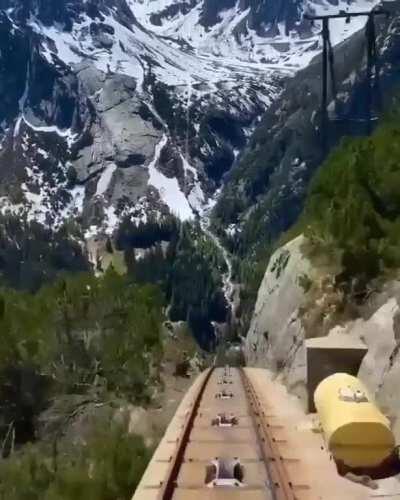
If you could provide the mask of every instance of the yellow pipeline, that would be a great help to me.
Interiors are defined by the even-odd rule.
[[[314,400],[321,423],[327,445],[336,460],[340,460],[350,467],[373,467],[378,465],[391,454],[395,445],[394,437],[388,420],[379,410],[365,387],[359,379],[345,373],[336,373],[323,380],[318,386],[314,394]]]

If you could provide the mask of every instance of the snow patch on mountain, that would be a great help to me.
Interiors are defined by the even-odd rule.
[[[206,208],[206,203],[207,199],[201,187],[200,181],[198,177],[198,173],[196,169],[190,165],[186,158],[181,154],[181,158],[185,172],[186,173],[191,173],[194,180],[194,184],[191,189],[187,197],[189,203],[191,208],[195,214],[202,214]]]
[[[58,58],[66,64],[72,66],[88,60],[92,61],[98,69],[106,73],[115,73],[127,75],[136,78],[138,91],[143,92],[144,76],[150,72],[160,81],[170,86],[186,85],[189,77],[196,83],[205,85],[209,91],[218,90],[217,84],[221,82],[233,89],[237,84],[237,78],[239,74],[246,78],[257,76],[263,80],[269,80],[264,71],[276,69],[256,61],[249,67],[248,62],[232,54],[220,58],[221,54],[199,54],[192,50],[183,49],[170,41],[149,32],[139,25],[124,26],[111,16],[105,16],[103,24],[110,27],[112,34],[108,34],[106,46],[96,48],[96,42],[90,30],[93,21],[87,16],[83,16],[80,22],[74,24],[71,34],[58,27],[46,27],[33,18],[29,24],[35,32],[45,37],[42,47],[43,55],[52,63]]]
[[[349,37],[354,33],[364,28],[366,23],[366,17],[353,17],[350,22],[347,22],[346,18],[331,19],[329,25],[330,25],[331,41],[333,45],[336,45]],[[380,2],[373,0],[358,0],[352,5],[347,5],[347,2],[343,1],[339,2],[339,7],[328,3],[321,8],[317,10],[318,14],[334,14],[338,12],[338,10],[342,10],[346,12],[359,11],[369,11]]]
[[[168,178],[157,169],[156,166],[159,160],[161,151],[168,142],[168,138],[165,134],[156,148],[154,158],[148,167],[150,176],[149,184],[157,188],[161,198],[170,209],[170,211],[182,220],[186,220],[193,217],[193,212],[188,200],[180,189],[179,184],[176,178]]]
[[[96,195],[97,196],[102,196],[106,192],[109,187],[110,183],[112,179],[113,175],[117,168],[115,164],[112,164],[105,168],[105,169],[101,175],[97,184]]]
[[[38,126],[33,124],[23,115],[20,119],[30,128],[36,132],[40,132],[46,134],[52,134],[54,133],[65,140],[69,148],[70,148],[77,138],[77,134],[73,133],[70,129],[61,130],[61,129],[54,125],[48,126]],[[19,122],[18,129],[20,126],[21,122]]]
[[[195,52],[198,57],[240,61],[253,65],[259,63],[275,66],[276,69],[298,69],[307,65],[320,49],[320,39],[321,25],[317,22],[314,27],[302,19],[303,13],[324,14],[336,13],[340,11],[369,10],[378,2],[374,0],[341,0],[332,3],[328,0],[308,0],[303,2],[301,15],[295,26],[288,34],[285,24],[281,22],[277,23],[276,29],[268,33],[270,26],[264,26],[265,32],[263,36],[250,26],[249,15],[260,15],[251,12],[251,7],[242,8],[239,0],[234,7],[219,11],[217,23],[212,26],[204,26],[200,20],[205,8],[205,0],[200,1],[186,13],[180,9],[174,15],[166,14],[168,7],[180,3],[172,0],[129,0],[128,2],[136,18],[147,29],[162,37],[181,42],[185,41]],[[336,19],[331,22],[332,43],[337,44],[364,26],[366,19],[361,17],[353,19],[350,24],[344,19]],[[153,22],[156,14],[158,22]],[[180,2],[189,6],[186,2]]]
[[[60,201],[57,207],[53,203],[63,189],[66,194],[65,186],[61,185],[57,186],[51,185],[47,182],[43,173],[36,167],[25,167],[29,181],[21,183],[21,191],[23,198],[19,203],[12,202],[8,196],[4,196],[0,197],[0,215],[13,215],[30,222],[35,221],[47,227],[51,227],[56,230],[69,218],[75,218],[81,215],[83,210],[85,194],[85,190],[84,186],[77,186],[68,191],[68,201],[64,204]]]

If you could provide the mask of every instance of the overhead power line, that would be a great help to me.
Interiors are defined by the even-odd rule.
[[[373,72],[375,69],[374,86],[377,96],[379,93],[379,76],[378,51],[376,45],[375,20],[375,16],[389,15],[388,11],[378,8],[370,11],[350,12],[340,11],[336,14],[322,15],[307,15],[303,16],[313,24],[317,21],[322,21],[322,37],[323,41],[322,60],[322,78],[321,101],[321,133],[322,147],[325,153],[328,151],[329,128],[328,107],[328,74],[330,77],[331,93],[336,105],[336,99],[337,91],[334,64],[334,53],[330,38],[329,21],[332,19],[345,18],[347,23],[354,17],[364,16],[368,18],[365,31],[366,37],[367,67],[367,78],[366,113],[367,133],[370,134],[372,127],[372,90],[373,88],[372,77]]]

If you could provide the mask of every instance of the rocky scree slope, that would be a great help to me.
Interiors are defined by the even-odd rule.
[[[318,49],[318,26],[313,30],[301,21],[303,11],[338,9],[343,4],[327,0],[323,3],[280,1],[271,10],[265,1],[215,3],[206,1],[175,1],[103,0],[99,1],[61,0],[57,2],[0,0],[1,83],[0,130],[0,181],[1,213],[15,214],[54,228],[70,217],[77,219],[87,238],[97,234],[112,235],[120,220],[126,217],[137,222],[172,212],[184,220],[203,212],[252,131],[254,123],[280,92],[283,78],[306,63]],[[335,32],[338,39],[345,37],[356,27],[338,26]]]

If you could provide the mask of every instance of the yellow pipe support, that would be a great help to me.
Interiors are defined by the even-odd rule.
[[[336,373],[323,380],[318,386],[314,394],[314,400],[322,427],[327,445],[332,454],[337,461],[342,461],[350,467],[375,467],[391,454],[395,446],[395,440],[391,430],[389,420],[382,414],[369,394],[367,389],[360,380],[346,373]]]

